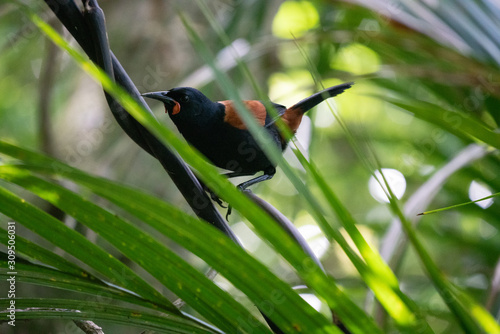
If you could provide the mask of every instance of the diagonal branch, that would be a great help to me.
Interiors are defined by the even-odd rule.
[[[161,143],[137,121],[130,115],[114,99],[107,97],[108,104],[116,120],[130,138],[146,151],[158,159],[197,216],[212,224],[233,240],[238,243],[237,239],[227,224],[208,197],[195,176],[185,163]],[[137,89],[119,62],[109,48],[101,47],[107,44],[106,29],[98,22],[93,22],[94,18],[93,11],[100,11],[94,2],[85,1],[87,9],[91,11],[87,13],[87,18],[83,15],[73,0],[44,0],[80,45],[91,60],[99,64],[138,102],[143,105],[146,110],[150,110]],[[97,29],[91,24],[100,24]],[[97,38],[96,43],[93,38]]]

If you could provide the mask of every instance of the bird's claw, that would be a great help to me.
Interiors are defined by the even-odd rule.
[[[251,190],[245,187],[241,187],[240,185],[236,187],[242,192],[245,193],[251,193]],[[227,221],[229,216],[232,212],[232,206],[228,204],[227,208],[226,219]]]
[[[211,199],[215,202],[222,208],[227,208],[226,219],[227,220],[232,211],[232,207],[229,205],[224,205],[224,203],[214,192],[207,188],[205,188],[205,190],[209,195]]]
[[[212,200],[217,203],[220,207],[225,208],[227,208],[226,219],[227,221],[232,211],[232,206],[228,204],[227,207],[224,203],[212,190],[205,186],[204,188],[205,190],[209,195]],[[237,187],[240,191],[244,193],[248,193],[252,191],[243,185],[238,185]]]
[[[210,198],[220,206],[220,207],[225,208],[228,206],[225,206],[223,201],[214,193],[210,191],[209,192]]]
[[[220,206],[220,207],[225,208],[226,208],[223,201],[208,187],[200,180],[201,181],[199,181],[202,186],[204,191],[209,194],[210,198]]]
[[[227,207],[227,211],[226,215],[225,217],[227,221],[229,217],[229,216],[232,212],[232,208],[231,205],[228,205]]]

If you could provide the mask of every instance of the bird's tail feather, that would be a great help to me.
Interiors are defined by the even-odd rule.
[[[305,113],[306,112],[328,98],[333,97],[340,94],[349,88],[355,83],[350,82],[349,83],[345,83],[331,87],[319,92],[312,95],[300,101],[287,109],[292,110],[299,112]]]

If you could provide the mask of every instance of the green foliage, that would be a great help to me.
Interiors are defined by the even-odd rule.
[[[115,130],[103,127],[76,140],[76,150],[66,150],[76,133],[63,132],[72,116],[85,126],[65,96],[54,103],[54,125],[60,160],[35,151],[34,123],[40,122],[33,115],[36,87],[20,64],[32,63],[31,50],[40,48],[40,39],[27,38],[17,20],[16,6],[5,5],[0,31],[19,35],[2,45],[0,72],[14,79],[8,89],[0,89],[0,128],[4,134],[0,141],[0,213],[16,224],[18,308],[31,310],[17,313],[17,319],[43,319],[92,320],[107,327],[105,332],[124,332],[116,324],[170,333],[257,333],[270,333],[255,305],[287,333],[340,333],[331,320],[331,310],[352,333],[406,332],[411,333],[492,333],[500,331],[495,319],[499,313],[498,288],[494,274],[500,253],[497,240],[500,215],[497,201],[482,210],[467,193],[474,179],[490,190],[499,189],[499,116],[500,40],[491,32],[498,28],[500,10],[490,1],[444,1],[430,8],[425,1],[387,3],[383,1],[351,1],[367,7],[340,2],[288,1],[279,4],[272,1],[256,0],[233,7],[221,7],[199,0],[197,9],[188,9],[181,1],[166,21],[158,17],[149,30],[134,32],[134,27],[117,43],[119,21],[115,17],[135,13],[143,19],[170,11],[141,12],[148,4],[106,7],[111,44],[119,58],[130,70],[141,91],[167,89],[187,79],[190,86],[200,81],[208,95],[234,99],[243,119],[281,169],[278,176],[255,190],[300,226],[317,226],[330,245],[321,258],[326,274],[273,219],[227,180],[168,126],[159,123],[34,12],[25,11],[37,28],[72,56],[63,71],[72,75],[55,84],[68,94],[87,84],[77,83],[74,61],[166,145],[177,152],[216,193],[236,209],[235,218],[251,227],[255,242],[243,250],[210,225],[186,213],[161,169]],[[292,157],[284,159],[266,145],[268,139],[242,105],[241,98],[249,96],[281,103],[293,96],[292,104],[305,94],[339,81],[356,81],[355,87],[336,99],[336,104],[310,113],[314,125],[311,145],[305,148],[295,139]],[[390,177],[383,172],[377,183],[385,189],[386,203],[378,203],[370,196],[366,182],[384,167],[401,170],[412,196],[396,197]],[[226,54],[225,63],[219,61],[220,51],[242,36],[251,47],[249,52],[236,60]],[[322,309],[310,306],[292,286],[302,284],[324,304]],[[417,218],[416,213],[456,204],[453,209]],[[0,261],[0,278],[9,278],[6,253]],[[214,281],[201,273],[210,266],[220,273]],[[6,223],[0,231],[2,244],[8,245]],[[468,147],[484,146],[480,153],[470,154]],[[48,214],[54,207],[62,211],[66,217]],[[1,295],[0,302],[6,309],[10,301]],[[33,287],[46,287],[45,293],[38,295]],[[0,87],[8,87],[6,76],[0,79]],[[187,304],[181,312],[176,296]],[[239,235],[246,246],[250,235]],[[241,35],[251,26],[252,34]],[[78,223],[70,227],[68,217]],[[95,92],[85,98],[97,99]]]

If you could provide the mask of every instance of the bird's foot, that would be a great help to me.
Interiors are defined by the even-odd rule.
[[[227,221],[228,220],[230,213],[231,215],[232,209],[231,205],[224,205],[224,203],[214,192],[207,188],[205,190],[209,195],[211,199],[215,202],[222,208],[227,208],[227,212],[225,217]]]
[[[230,205],[227,206],[227,211],[226,215],[225,217],[227,221],[229,217],[229,216],[232,212],[232,206]]]
[[[212,191],[210,189],[206,189],[207,192],[212,200],[217,203],[220,207],[225,208],[228,206],[225,206],[223,201]]]
[[[237,187],[241,192],[246,193],[251,193],[251,190],[246,188],[245,186],[239,185]],[[226,215],[226,219],[227,221],[229,216],[232,212],[232,206],[228,204],[227,209],[228,209]]]
[[[208,187],[206,186],[204,182],[202,182],[199,178],[199,181],[203,189],[210,197],[213,201],[217,203],[220,207],[225,208],[226,208],[223,201]]]

